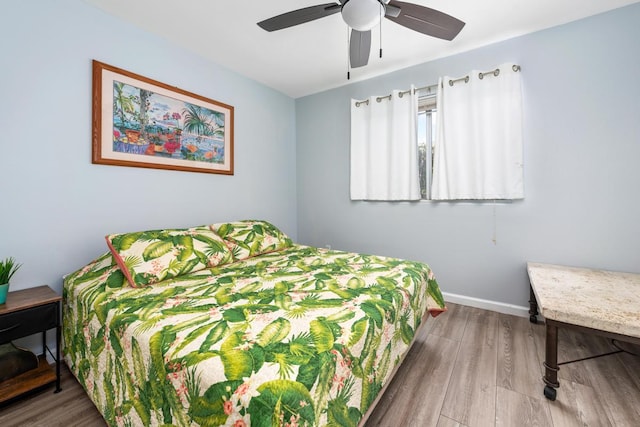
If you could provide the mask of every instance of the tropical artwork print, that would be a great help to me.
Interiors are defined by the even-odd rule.
[[[110,426],[325,426],[342,427],[357,426],[406,353],[426,312],[436,315],[445,309],[441,292],[430,268],[424,263],[296,245],[280,250],[192,272],[138,288],[131,287],[109,252],[64,279],[63,335],[65,360]]]
[[[144,156],[152,156],[219,164],[225,164],[225,114],[175,98],[157,93],[115,80],[113,84],[113,151],[123,153]]]

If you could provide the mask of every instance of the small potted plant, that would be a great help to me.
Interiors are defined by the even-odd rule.
[[[22,265],[16,263],[13,257],[9,257],[2,261],[0,261],[0,304],[5,304],[7,295],[9,288],[9,283],[11,278]]]

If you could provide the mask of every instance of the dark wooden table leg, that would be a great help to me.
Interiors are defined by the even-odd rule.
[[[557,358],[558,334],[558,328],[547,319],[546,326],[545,362],[543,364],[545,371],[545,376],[542,378],[545,384],[544,393],[545,397],[550,400],[555,401],[556,397],[556,389],[560,385],[557,378],[558,367]]]
[[[61,327],[59,324],[56,328],[56,388],[54,392],[55,393],[61,392],[61,377],[60,366],[61,362],[60,357],[60,348],[62,344],[61,341]]]
[[[47,348],[46,341],[47,337],[46,335],[46,331],[43,331],[42,334],[42,353],[45,358],[46,358],[47,354]]]
[[[538,307],[537,301],[533,290],[533,288],[530,284],[530,296],[529,303],[530,307],[529,309],[530,319],[529,317],[530,322],[535,324],[537,323]]]

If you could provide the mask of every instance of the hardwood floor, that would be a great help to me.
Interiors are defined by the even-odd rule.
[[[539,426],[543,427],[586,426],[640,426],[640,357],[622,353],[561,366],[559,377],[561,384],[556,402],[551,402],[543,397],[542,364],[544,357],[544,325],[532,325],[527,319],[449,303],[449,311],[426,323],[405,361],[365,426],[465,427],[480,426]],[[105,427],[102,418],[72,375],[64,368],[62,393],[52,394],[52,387],[0,408],[0,427],[21,426],[90,426]],[[602,338],[561,330],[559,342],[559,362],[571,360],[615,350],[611,343]]]
[[[560,366],[559,375],[560,386],[556,402],[549,402],[543,395],[543,371],[545,326],[531,324],[528,319],[448,303],[449,311],[435,319],[431,319],[405,360],[403,368],[392,382],[367,423],[366,427],[377,426],[524,426],[558,427],[571,426],[640,426],[640,357],[622,353]],[[607,339],[560,329],[559,350],[559,363],[617,350]]]

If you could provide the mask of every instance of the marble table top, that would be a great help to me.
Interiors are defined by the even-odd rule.
[[[640,274],[617,272],[529,262],[527,266],[529,277],[538,303],[539,311],[545,318],[614,333],[640,338]]]

